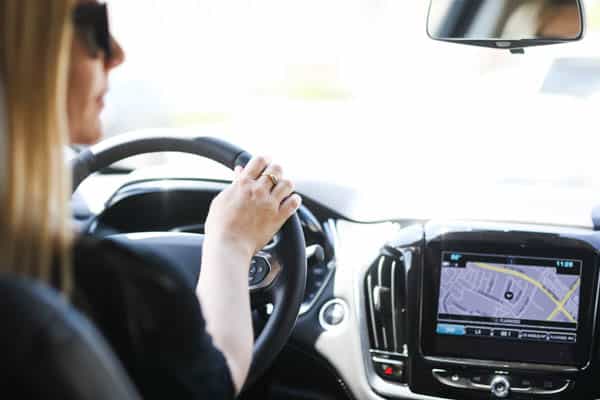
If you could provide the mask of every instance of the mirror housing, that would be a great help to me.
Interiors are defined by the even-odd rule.
[[[582,40],[585,30],[585,12],[581,0],[431,0],[427,20],[427,33],[431,39],[440,41],[510,50],[514,52],[520,52],[526,47],[563,43]]]

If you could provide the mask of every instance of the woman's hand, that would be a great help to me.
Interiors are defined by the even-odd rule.
[[[292,193],[294,188],[291,182],[282,178],[282,168],[276,165],[271,165],[263,156],[252,159],[244,169],[236,168],[236,176],[232,185],[220,193],[212,202],[205,226],[205,239],[203,247],[202,266],[197,292],[207,324],[207,329],[213,339],[214,344],[225,355],[237,393],[243,388],[252,360],[253,334],[248,285],[248,272],[252,256],[263,248],[289,217],[297,210],[301,203],[300,197]]]
[[[212,243],[219,242],[225,245],[234,247],[251,257],[266,245],[285,222],[300,207],[301,199],[297,194],[293,194],[294,187],[291,181],[283,178],[283,172],[281,166],[274,164],[270,165],[266,157],[254,157],[245,168],[238,167],[235,172],[236,176],[232,185],[220,193],[213,201],[211,205],[205,228],[206,235]],[[269,175],[275,176],[276,186]]]

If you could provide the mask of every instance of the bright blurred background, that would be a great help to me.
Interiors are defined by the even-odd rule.
[[[109,0],[114,33],[127,52],[127,62],[114,73],[104,118],[107,137],[139,129],[180,128],[191,134],[222,137],[254,153],[273,155],[296,180],[314,179],[354,188],[363,195],[387,203],[387,208],[372,202],[360,209],[364,218],[377,218],[382,210],[394,207],[397,215],[416,217],[470,217],[590,225],[590,207],[600,203],[599,132],[600,80],[600,0],[585,0],[588,27],[585,40],[576,43],[527,49],[525,55],[512,55],[508,52],[434,42],[427,37],[425,28],[428,1],[364,0]],[[164,165],[203,177],[227,176],[223,170],[209,168],[190,157],[171,154],[131,160],[129,166]]]

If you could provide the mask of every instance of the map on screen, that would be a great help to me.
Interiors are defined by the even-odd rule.
[[[442,268],[439,308],[439,314],[465,315],[499,318],[515,318],[523,320],[551,321],[576,323],[578,319],[580,277],[576,275],[565,275],[557,273],[556,269],[545,266],[531,266],[498,264],[486,262],[467,261],[464,268]]]
[[[472,336],[481,338],[562,343],[573,343],[577,341],[582,263],[580,260],[454,252],[443,252],[440,279],[436,334],[448,336]]]

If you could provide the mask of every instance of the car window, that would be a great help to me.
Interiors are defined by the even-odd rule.
[[[525,55],[512,55],[507,52],[435,42],[426,37],[425,25],[428,1],[363,0],[297,1],[285,0],[180,0],[176,2],[139,0],[109,1],[115,34],[127,51],[127,63],[114,73],[108,107],[103,115],[107,137],[139,129],[181,128],[192,134],[219,136],[257,153],[273,154],[296,176],[310,176],[354,186],[376,186],[398,181],[421,183],[433,195],[448,184],[461,192],[481,183],[548,189],[552,196],[576,197],[589,215],[589,206],[600,201],[600,181],[595,154],[600,142],[596,119],[600,90],[600,0],[585,0],[587,35],[583,42],[527,49]],[[161,155],[134,161],[134,165],[191,164],[189,157]]]

